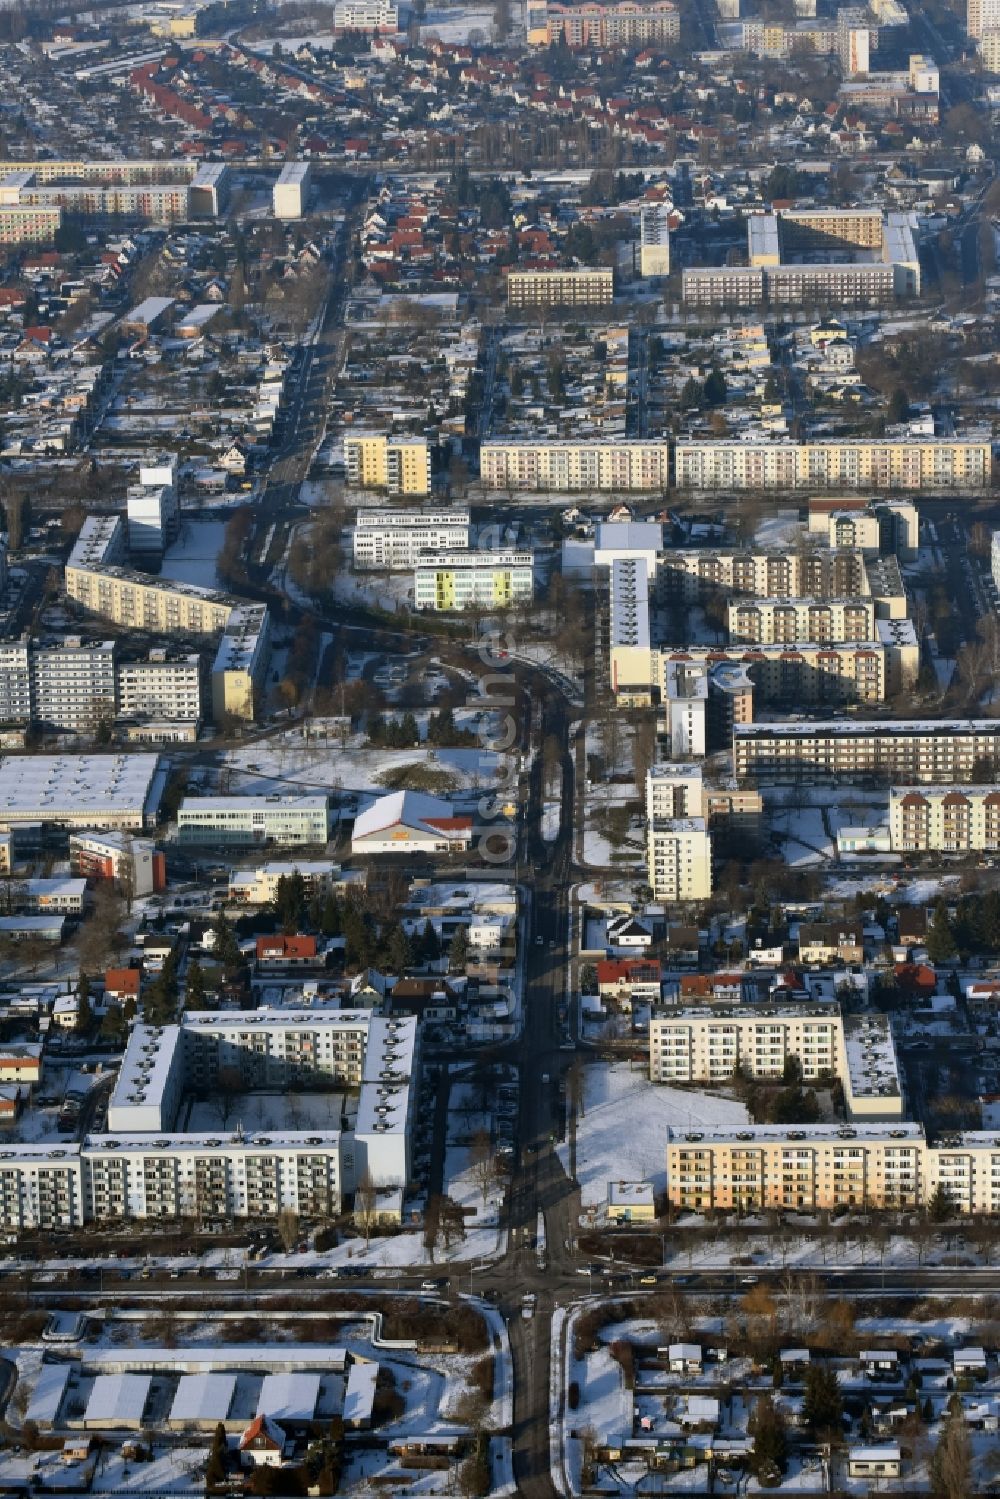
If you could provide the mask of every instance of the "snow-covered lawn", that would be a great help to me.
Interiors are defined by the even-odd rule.
[[[226,763],[234,773],[232,790],[256,794],[278,793],[305,794],[317,791],[344,790],[362,795],[359,810],[375,796],[386,793],[386,779],[412,766],[415,787],[443,795],[474,791],[494,785],[501,757],[476,747],[401,750],[375,749],[354,735],[345,747],[334,741],[307,743],[296,729],[283,736],[241,746],[227,753]]]
[[[631,1070],[627,1063],[598,1062],[584,1067],[584,1114],[577,1117],[577,1176],[585,1209],[607,1201],[608,1183],[614,1180],[651,1180],[658,1194],[666,1189],[666,1134],[668,1127],[712,1127],[745,1124],[749,1116],[741,1103],[709,1093],[652,1085],[645,1073]],[[570,1148],[567,1140],[557,1148],[565,1170],[570,1171]]]
[[[165,553],[160,573],[164,578],[191,583],[201,587],[216,588],[220,586],[216,570],[216,563],[224,541],[226,522],[220,519],[183,520],[179,537]]]

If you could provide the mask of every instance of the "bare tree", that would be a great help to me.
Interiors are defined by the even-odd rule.
[[[277,1217],[277,1230],[280,1241],[286,1253],[290,1253],[299,1239],[299,1218],[293,1209],[287,1207],[280,1210]]]
[[[931,1459],[930,1474],[932,1492],[936,1499],[963,1499],[973,1491],[972,1472],[972,1451],[968,1424],[961,1406],[960,1398],[956,1396],[957,1403],[950,1411]]]
[[[366,1246],[370,1244],[371,1233],[377,1218],[377,1191],[370,1171],[366,1168],[356,1185],[354,1201],[354,1220],[361,1228],[365,1236]]]
[[[478,1129],[473,1137],[470,1149],[470,1164],[473,1177],[480,1189],[485,1209],[489,1189],[496,1183],[496,1165],[495,1156],[489,1132],[484,1129]]]

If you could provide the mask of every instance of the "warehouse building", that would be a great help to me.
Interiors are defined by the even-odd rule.
[[[7,757],[0,765],[0,826],[13,827],[23,824],[55,824],[82,829],[139,829],[155,827],[166,778],[166,768],[156,754],[132,753],[99,755],[41,755],[25,757]]]

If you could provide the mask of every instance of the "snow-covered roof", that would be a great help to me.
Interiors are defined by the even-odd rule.
[[[400,824],[422,831],[437,832],[432,824],[440,820],[450,820],[454,815],[450,804],[445,800],[417,791],[401,790],[379,798],[355,820],[353,841],[374,836]]]
[[[228,1417],[236,1388],[237,1378],[236,1373],[210,1373],[204,1372],[182,1376],[178,1383],[169,1418],[171,1422],[198,1422],[223,1421]]]
[[[343,1419],[346,1426],[362,1424],[371,1420],[379,1368],[376,1362],[356,1362],[351,1365],[348,1377],[343,1408]]]
[[[319,1398],[321,1378],[319,1373],[283,1373],[269,1374],[263,1379],[256,1412],[280,1421],[312,1421]]]
[[[115,1425],[125,1423],[141,1423],[152,1384],[152,1376],[148,1374],[114,1373],[98,1375],[95,1379],[86,1410],[85,1419],[87,1423]]]

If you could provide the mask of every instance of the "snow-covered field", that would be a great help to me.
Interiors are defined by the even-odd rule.
[[[666,1189],[666,1129],[746,1124],[749,1115],[741,1103],[707,1093],[653,1085],[643,1072],[630,1070],[629,1064],[600,1062],[584,1067],[584,1114],[577,1117],[577,1172],[584,1208],[605,1203],[610,1180],[651,1180],[658,1194]],[[567,1141],[557,1147],[563,1166],[569,1172],[570,1148]]]
[[[298,729],[280,737],[238,747],[227,754],[227,764],[234,773],[232,790],[258,794],[272,792],[307,793],[317,791],[343,790],[362,794],[364,804],[387,789],[383,777],[411,765],[417,775],[414,786],[444,795],[488,788],[495,782],[499,757],[478,748],[380,750],[370,747],[358,735],[344,747],[334,743],[306,743]],[[425,772],[433,772],[434,785],[420,783]]]

